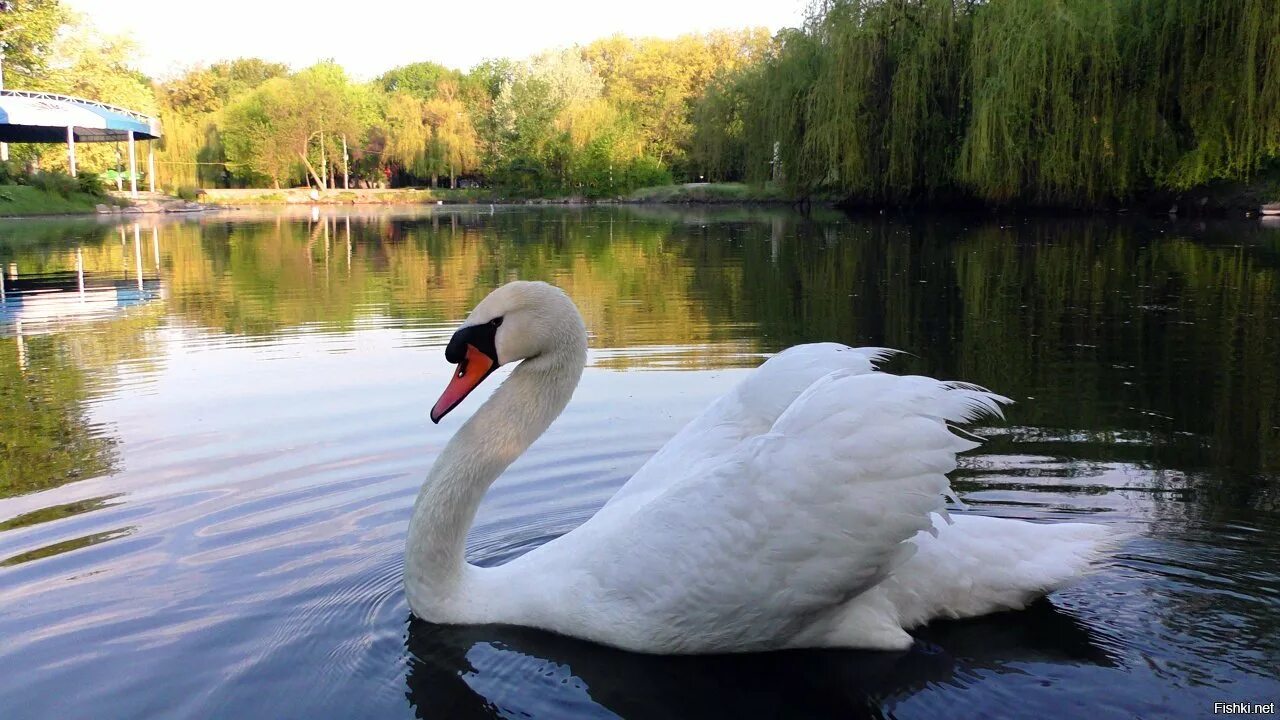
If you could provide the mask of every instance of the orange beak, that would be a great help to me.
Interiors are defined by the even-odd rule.
[[[485,379],[496,369],[497,363],[493,358],[478,349],[473,345],[467,344],[465,357],[457,364],[456,369],[447,387],[431,411],[430,415],[433,422],[438,423],[442,418],[459,404]]]

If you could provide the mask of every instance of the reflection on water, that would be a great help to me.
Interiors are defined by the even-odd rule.
[[[1096,220],[853,219],[736,208],[487,209],[249,213],[119,224],[67,220],[0,222],[0,639],[0,688],[0,705],[24,715],[191,716],[850,716],[1078,712],[1127,715],[1202,714],[1223,698],[1268,702],[1280,694],[1280,357],[1280,227]],[[592,332],[590,366],[572,404],[554,428],[493,487],[468,544],[473,562],[498,564],[577,526],[686,420],[768,353],[801,341],[834,340],[907,349],[892,369],[982,382],[1017,400],[1006,426],[980,429],[991,441],[963,462],[955,482],[975,512],[1043,520],[1088,519],[1132,529],[1134,538],[1105,570],[1025,612],[928,627],[909,653],[799,652],[716,658],[643,657],[519,628],[451,628],[410,621],[399,587],[403,534],[417,485],[457,422],[431,426],[425,410],[448,374],[440,353],[456,321],[494,286],[515,277],[554,281],[576,299]]]
[[[1090,630],[1046,601],[1022,612],[942,625],[922,633],[920,642],[907,652],[792,651],[757,654],[701,657],[667,657],[626,653],[589,643],[524,628],[439,626],[411,620],[408,644],[411,657],[407,680],[410,701],[424,718],[485,716],[670,718],[677,717],[873,717],[899,700],[940,687],[965,688],[966,679],[987,672],[999,674],[1023,664],[1114,667],[1104,648],[1093,641]]]

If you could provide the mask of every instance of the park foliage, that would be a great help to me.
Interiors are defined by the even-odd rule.
[[[710,32],[665,39],[615,36],[526,58],[487,60],[465,71],[426,61],[392,69],[367,82],[352,77],[332,60],[297,69],[251,57],[224,61],[155,80],[133,69],[131,42],[102,36],[57,0],[26,0],[15,5],[24,29],[9,41],[9,85],[78,95],[159,114],[165,129],[156,171],[162,187],[417,186],[484,186],[510,196],[622,197],[637,188],[701,181],[746,181],[793,198],[820,196],[870,203],[965,202],[1087,206],[1280,173],[1280,14],[1270,0],[815,0],[799,28]],[[122,148],[106,145],[83,149],[80,166],[100,173],[122,165]],[[52,169],[65,162],[58,147],[18,147],[18,157]]]
[[[396,68],[364,83],[330,60],[299,69],[255,58],[242,58],[191,68],[166,79],[149,79],[130,67],[135,48],[127,39],[104,38],[57,0],[29,0],[18,5],[33,32],[11,43],[31,48],[11,69],[11,85],[81,96],[159,114],[165,134],[156,158],[160,186],[290,187],[305,184],[333,187],[484,184],[517,195],[611,196],[693,174],[692,105],[713,79],[761,58],[772,39],[764,30],[725,31],[667,39],[609,37],[581,47],[548,51],[530,58],[487,60],[465,72],[427,61]],[[109,144],[80,151],[80,166],[101,172],[121,165],[122,150]],[[58,146],[17,147],[19,157],[50,168],[65,164]]]
[[[969,199],[991,204],[1094,205],[1160,191],[1180,191],[1218,181],[1247,181],[1280,158],[1280,13],[1274,0],[830,0],[815,4],[802,28],[781,31],[763,61],[713,81],[694,108],[697,161],[716,177],[778,180],[795,197],[822,191],[871,204]]]

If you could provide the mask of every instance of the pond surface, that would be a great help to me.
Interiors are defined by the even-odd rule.
[[[1280,228],[1133,220],[862,219],[743,209],[483,209],[223,214],[188,220],[144,218],[138,226],[62,220],[0,222],[0,266],[6,276],[0,326],[0,712],[4,718],[562,717],[1207,716],[1217,701],[1280,701]],[[514,277],[557,282],[579,303],[592,335],[589,367],[569,410],[487,495],[468,543],[472,562],[498,564],[569,530],[591,515],[664,440],[769,353],[802,341],[832,340],[905,349],[889,369],[978,382],[1015,399],[1006,423],[976,429],[991,441],[964,459],[954,485],[975,513],[1048,521],[1087,520],[1131,531],[1132,537],[1096,575],[1021,612],[926,627],[910,652],[802,651],[731,657],[673,658],[634,655],[518,627],[438,627],[411,620],[400,584],[404,538],[412,500],[438,450],[496,382],[489,382],[438,427],[426,415],[450,374],[442,346],[470,307],[495,286]]]

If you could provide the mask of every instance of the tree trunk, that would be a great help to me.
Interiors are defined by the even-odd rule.
[[[322,190],[325,188],[325,184],[319,175],[310,163],[304,152],[299,152],[298,154],[308,172],[309,172],[311,176],[316,182],[318,187]]]

